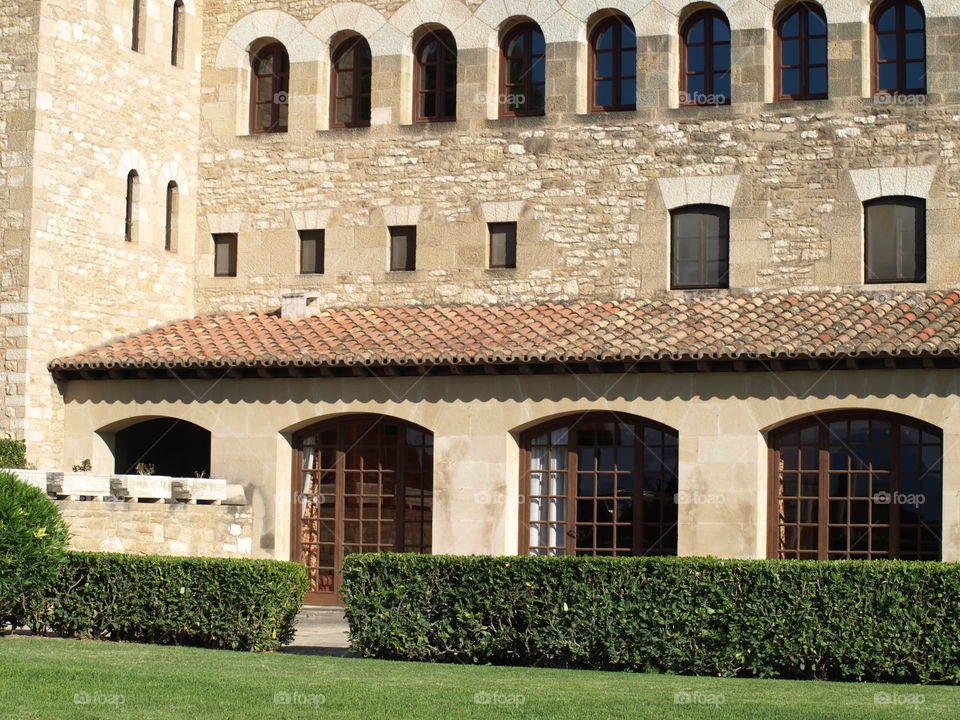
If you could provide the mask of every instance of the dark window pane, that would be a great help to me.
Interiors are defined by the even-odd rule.
[[[892,61],[896,59],[897,40],[896,35],[879,35],[877,38],[877,59],[883,61]]]
[[[687,44],[702,44],[705,40],[705,31],[706,19],[700,19],[692,24],[688,30],[687,39]]]
[[[896,7],[890,7],[884,11],[878,16],[876,24],[877,31],[884,32],[891,32],[896,30]]]
[[[544,36],[539,30],[534,30],[531,34],[532,55],[544,55],[546,50]]]
[[[808,64],[825,64],[827,61],[827,42],[826,38],[813,38],[808,41]]]
[[[811,68],[808,77],[808,90],[810,95],[826,95],[828,86],[827,83],[827,67],[821,67],[819,68]]]
[[[612,50],[614,46],[614,40],[615,26],[611,25],[602,31],[597,38],[596,43],[596,50]]]
[[[925,56],[925,39],[923,34],[916,34],[912,33],[905,36],[905,60],[924,60]]]
[[[730,42],[730,31],[727,22],[716,16],[713,21],[713,38],[714,42]]]
[[[911,5],[906,5],[904,9],[905,29],[909,31],[912,30],[921,30],[924,26],[924,21],[923,16],[917,8]]]
[[[307,230],[299,232],[300,238],[301,257],[300,270],[301,274],[322,274],[324,270],[324,255],[325,243],[323,230]]]
[[[798,69],[787,69],[782,71],[781,80],[781,93],[784,95],[801,95],[801,71]]]
[[[391,247],[391,254],[390,271],[411,271],[416,269],[416,228],[412,226],[390,227]]]
[[[730,45],[720,45],[713,48],[713,71],[718,71],[729,70],[730,66]]]
[[[214,275],[220,277],[232,277],[237,275],[237,234],[216,234],[214,237]]]
[[[800,64],[800,42],[797,38],[793,40],[783,40],[781,44],[781,63],[785,66],[795,66]]]
[[[596,82],[596,93],[595,102],[598,107],[609,107],[613,105],[613,82],[608,80]]]
[[[689,47],[687,53],[687,72],[702,72],[704,69],[705,60],[704,47],[700,46],[701,47]]]
[[[878,67],[877,89],[881,91],[896,92],[897,88],[897,84],[896,65],[891,63],[886,64],[880,64]]]
[[[808,23],[808,31],[811,36],[826,35],[827,33],[827,27],[825,18],[815,11],[807,11]]]
[[[795,38],[799,36],[800,32],[800,10],[795,10],[785,19],[781,26],[781,38]]]
[[[622,80],[620,86],[620,105],[627,105],[632,106],[636,104],[636,83],[635,79],[631,78]]]
[[[922,90],[925,86],[925,79],[926,71],[924,62],[912,62],[906,63],[905,80],[907,90]]]
[[[613,70],[614,66],[614,55],[611,53],[604,52],[606,53],[599,53],[596,57],[596,78],[611,78],[614,74]]]
[[[489,227],[490,239],[490,267],[495,268],[516,268],[516,223],[491,223]]]

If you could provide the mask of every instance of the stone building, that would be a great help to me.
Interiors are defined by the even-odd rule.
[[[960,347],[957,124],[960,119],[960,1],[674,2],[567,0],[365,0],[162,0],[21,0],[0,9],[0,165],[4,432],[24,438],[37,467],[62,470],[90,457],[96,474],[124,473],[145,457],[163,474],[210,474],[244,485],[251,508],[251,554],[307,562],[318,600],[336,599],[336,571],[345,553],[381,549],[463,553],[710,554],[732,557],[891,557],[960,560],[960,435],[955,428]]]

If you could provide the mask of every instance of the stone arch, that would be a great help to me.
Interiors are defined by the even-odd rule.
[[[308,32],[317,37],[324,46],[321,59],[327,62],[332,38],[339,33],[349,31],[364,37],[370,45],[373,56],[385,56],[398,54],[403,40],[402,35],[388,24],[384,16],[372,7],[353,2],[346,2],[333,5],[323,10],[311,20],[307,27]]]
[[[249,62],[249,50],[252,44],[262,38],[273,38],[284,45],[289,55],[291,64],[317,61],[322,56],[324,43],[295,18],[284,12],[273,10],[263,10],[249,14],[237,22],[227,33],[220,45],[215,62],[217,68],[247,69]]]
[[[410,0],[390,16],[389,22],[404,38],[404,52],[412,53],[411,42],[417,29],[425,25],[441,25],[448,29],[455,38],[458,48],[463,49],[483,46],[478,41],[475,15],[459,0],[447,0],[439,6],[426,0]]]
[[[184,196],[189,194],[190,186],[186,173],[180,162],[174,160],[166,163],[161,168],[157,181],[157,188],[165,189],[170,181],[176,182],[180,195]]]
[[[135,170],[138,174],[142,184],[150,184],[150,174],[148,170],[148,163],[144,155],[138,150],[129,149],[123,153],[117,166],[115,173],[117,177],[125,180],[131,171]]]

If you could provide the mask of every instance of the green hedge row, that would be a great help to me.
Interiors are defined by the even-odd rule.
[[[345,562],[343,592],[354,651],[364,656],[410,660],[652,671],[705,675],[951,683],[960,682],[960,565],[951,563],[916,563],[892,561],[737,561],[700,558],[623,558],[461,557],[381,554],[349,556]]]
[[[64,636],[259,651],[277,649],[294,638],[293,624],[308,586],[306,569],[298,564],[268,560],[214,559],[71,552],[50,595],[54,598],[47,627]]]

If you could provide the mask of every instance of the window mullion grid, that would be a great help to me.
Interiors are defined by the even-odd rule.
[[[702,213],[699,218],[699,230],[698,234],[699,254],[699,266],[698,270],[699,284],[701,287],[707,285],[707,231],[705,217]]]
[[[572,425],[568,431],[566,446],[567,458],[567,506],[566,511],[567,517],[566,524],[567,528],[565,532],[566,552],[567,556],[576,556],[578,512],[577,503],[577,489],[578,483],[577,470],[578,466],[575,447],[571,439],[576,437],[576,425]]]
[[[828,560],[829,540],[829,479],[830,466],[829,443],[829,432],[828,427],[820,426],[819,431],[820,437],[818,487],[818,560]],[[847,479],[848,487],[850,479],[848,473]],[[802,475],[798,479],[802,484]]]
[[[901,489],[900,480],[901,442],[902,436],[900,422],[893,422],[891,426],[892,441],[891,446],[891,453],[890,501],[888,521],[889,523],[888,540],[889,545],[888,558],[897,559],[901,556],[901,533],[899,504],[896,500]],[[920,447],[919,451],[922,458],[923,435],[922,430],[919,435]]]

